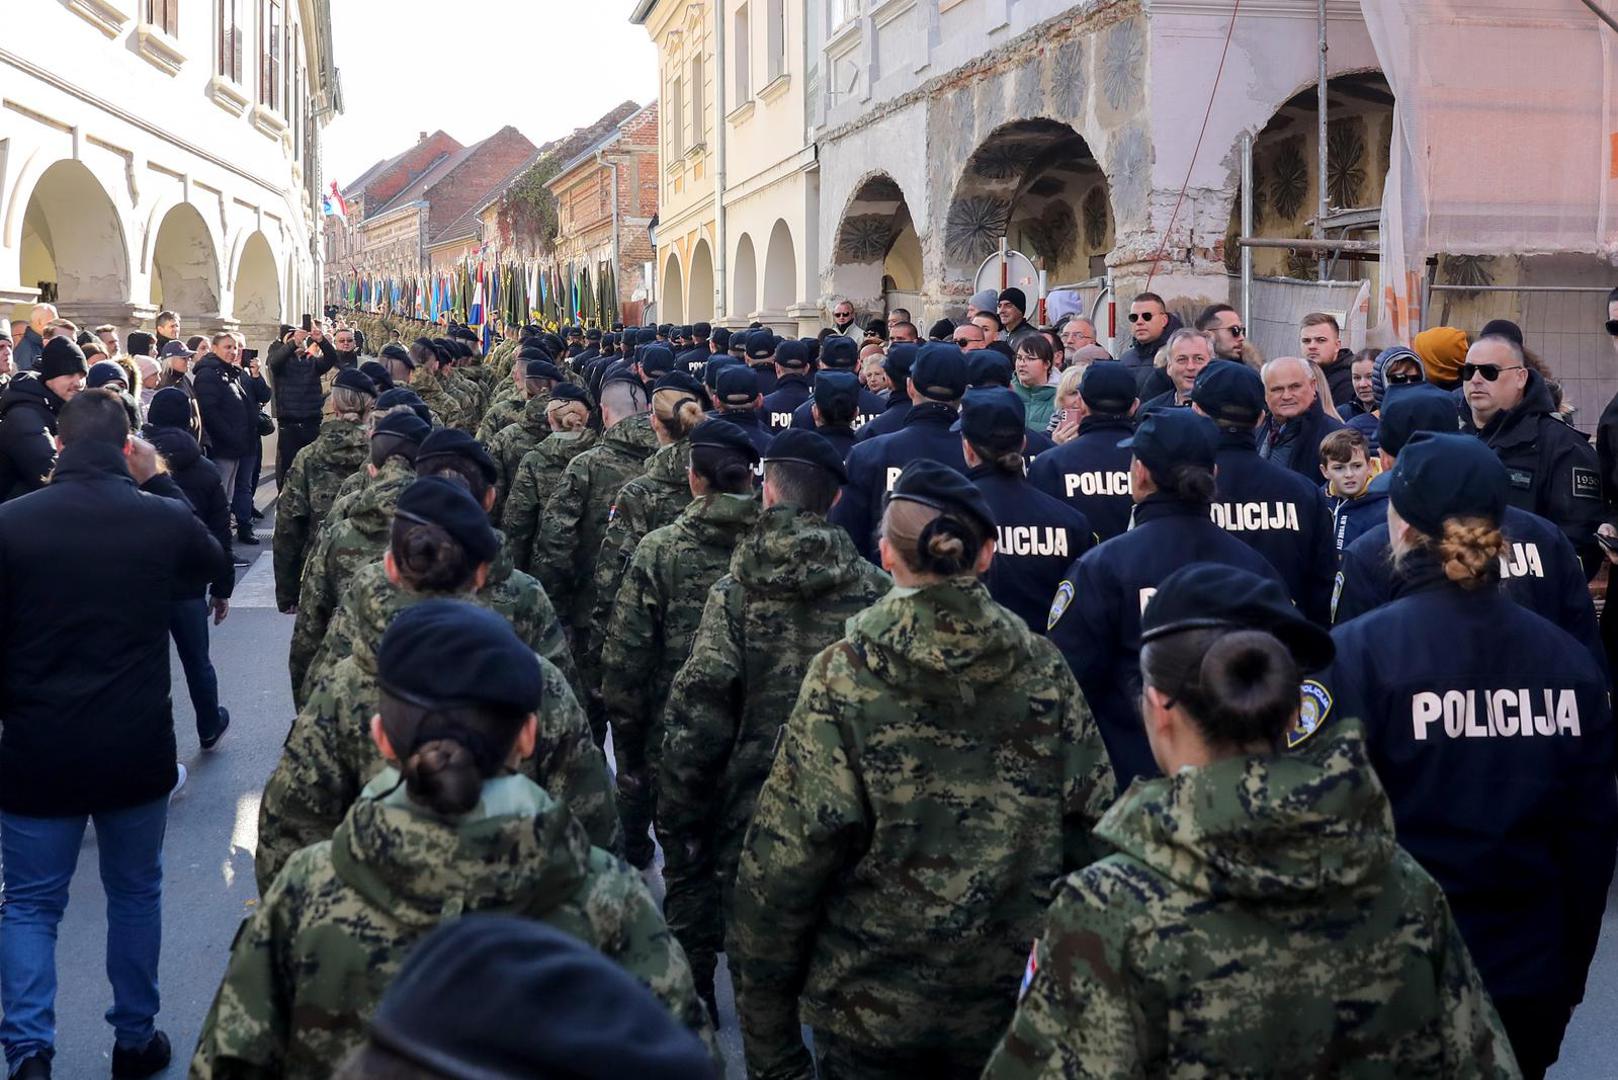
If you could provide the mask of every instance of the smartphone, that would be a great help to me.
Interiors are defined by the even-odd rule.
[[[1613,552],[1618,553],[1618,537],[1609,536],[1598,532],[1595,534],[1595,538],[1600,545],[1607,550]]]
[[[255,362],[259,355],[259,350],[251,348],[244,348],[241,353],[242,364],[249,364]]]
[[[313,318],[311,314],[305,313],[302,317],[302,330],[309,333],[313,328]]]

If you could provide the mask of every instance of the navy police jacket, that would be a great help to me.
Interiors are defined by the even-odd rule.
[[[813,398],[808,375],[789,374],[778,377],[775,390],[764,398],[762,408],[765,422],[772,432],[778,432],[792,426],[794,411]]]
[[[1293,601],[1306,617],[1323,626],[1329,625],[1333,576],[1336,560],[1329,505],[1319,485],[1259,457],[1251,431],[1222,431],[1216,458],[1216,498],[1212,510],[1213,520],[1266,558],[1279,571]]]
[[[1023,476],[1006,474],[987,464],[970,470],[967,475],[984,496],[997,520],[997,547],[984,581],[993,599],[1018,615],[1037,633],[1045,634],[1051,601],[1069,566],[1095,543],[1093,532],[1083,514],[1032,486]]]
[[[1133,424],[1128,418],[1089,416],[1080,422],[1078,434],[1070,441],[1038,455],[1029,468],[1029,481],[1042,491],[1065,502],[1085,515],[1103,542],[1128,530],[1133,505],[1130,481],[1131,450],[1116,445],[1133,433]]]
[[[1501,560],[1501,579],[1506,591],[1517,603],[1553,623],[1586,646],[1604,669],[1605,659],[1593,603],[1579,558],[1567,538],[1554,524],[1534,514],[1507,505],[1500,525],[1508,546]],[[1332,622],[1343,624],[1394,600],[1400,584],[1391,559],[1389,531],[1385,520],[1344,548],[1333,597]]]
[[[854,430],[862,435],[865,426],[891,408],[891,403],[863,386],[859,390],[855,417],[852,423]],[[812,392],[810,398],[794,408],[789,426],[812,430],[816,430],[811,410]],[[895,422],[890,432],[897,430],[903,419],[902,414]],[[904,403],[907,412],[910,404],[907,399]]]
[[[676,360],[691,376],[699,381],[703,379],[706,366],[712,355],[709,347],[705,344],[700,346],[683,350],[676,356]]]
[[[863,442],[873,438],[897,432],[902,426],[912,404],[906,394],[900,390],[894,390],[878,412],[857,427],[857,441]],[[862,396],[860,408],[864,408],[864,400]],[[878,401],[882,400],[879,396],[872,394]]]
[[[1286,739],[1307,754],[1311,734],[1340,717],[1363,721],[1373,765],[1391,800],[1398,840],[1441,885],[1487,990],[1496,1002],[1532,999],[1569,1008],[1579,1000],[1596,943],[1618,846],[1618,787],[1615,783],[1614,725],[1605,680],[1594,659],[1565,632],[1495,589],[1468,591],[1446,581],[1434,557],[1417,552],[1408,563],[1398,599],[1332,631],[1337,655],[1330,668],[1304,683],[1304,711]]]
[[[777,385],[778,378],[776,368],[773,362],[749,364],[758,377],[760,394],[766,397],[773,393]]]
[[[1212,522],[1207,506],[1184,502],[1170,496],[1153,493],[1136,506],[1132,529],[1084,553],[1068,570],[1048,611],[1047,630],[1052,641],[1060,648],[1089,703],[1112,762],[1121,792],[1136,777],[1158,775],[1138,714],[1140,614],[1161,580],[1190,562],[1210,562],[1238,567],[1279,582],[1281,576],[1263,556]]]
[[[759,411],[751,408],[730,410],[721,410],[709,413],[709,416],[725,420],[741,429],[761,455],[766,454],[773,442],[774,434],[765,424]]]
[[[878,559],[874,534],[882,514],[884,497],[904,467],[912,461],[926,458],[948,465],[963,474],[967,473],[960,434],[949,430],[959,416],[956,408],[943,403],[927,402],[913,405],[900,431],[868,441],[857,442],[846,461],[849,480],[842,490],[842,496],[829,512],[828,519],[846,529],[861,554],[875,563]]]

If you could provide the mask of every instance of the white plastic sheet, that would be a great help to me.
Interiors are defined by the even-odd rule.
[[[1382,67],[1396,98],[1390,166],[1381,209],[1383,325],[1402,341],[1421,329],[1419,305],[1426,258],[1433,254],[1501,255],[1582,252],[1618,257],[1618,77],[1618,37],[1577,0],[1362,0],[1363,13]]]

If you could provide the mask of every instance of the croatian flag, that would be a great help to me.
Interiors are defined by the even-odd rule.
[[[332,181],[329,194],[323,197],[322,203],[323,215],[328,216],[336,216],[346,224],[347,218],[346,204],[339,191],[336,181]]]

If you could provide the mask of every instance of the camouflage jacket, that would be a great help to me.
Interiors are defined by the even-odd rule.
[[[505,393],[505,387],[501,386],[495,393],[490,405],[476,431],[476,438],[487,445],[504,427],[516,421],[527,400],[521,395]]]
[[[519,569],[532,573],[533,546],[546,501],[559,483],[568,463],[597,444],[597,432],[587,429],[579,432],[554,432],[521,458],[512,479],[501,518],[501,525],[511,547],[514,563]]]
[[[363,566],[380,559],[387,545],[398,495],[415,479],[413,464],[396,456],[386,461],[372,482],[354,496],[345,515],[329,514],[306,561],[289,655],[289,665],[295,708],[303,708],[302,685],[345,587]]]
[[[778,733],[791,711],[809,663],[818,652],[842,636],[846,621],[884,596],[892,585],[887,575],[859,555],[845,531],[822,517],[787,504],[763,511],[755,529],[738,543],[728,571],[709,592],[687,659],[672,683],[663,720],[663,749],[657,777],[659,827],[678,842],[665,845],[667,859],[680,860],[689,851],[710,859],[728,895],[744,834],[771,763]]]
[[[470,814],[449,822],[414,807],[391,767],[370,783],[329,839],[295,853],[238,932],[221,986],[204,1023],[189,1075],[199,1080],[270,1076],[299,1080],[323,1079],[365,1036],[368,1020],[414,944],[440,922],[474,911],[516,914],[544,921],[601,950],[648,987],[681,1022],[712,1039],[688,966],[640,877],[615,857],[591,847],[585,831],[567,808],[521,776],[486,781],[483,800]]]
[[[461,402],[463,414],[470,425],[469,432],[475,431],[477,422],[481,419],[487,403],[487,388],[468,374],[466,369],[458,366],[451,370],[445,378],[445,389]]]
[[[646,413],[619,423],[602,435],[600,443],[571,460],[547,500],[535,539],[530,571],[539,578],[578,640],[587,640],[589,620],[594,610],[593,570],[613,501],[622,485],[642,471],[646,459],[657,447]],[[590,667],[579,657],[587,685],[591,683]]]
[[[314,681],[339,660],[354,653],[360,643],[373,652],[394,615],[429,594],[394,586],[388,579],[381,559],[360,569],[346,588],[304,680],[303,690],[306,701]],[[555,664],[577,696],[582,694],[578,674],[563,627],[538,580],[513,569],[507,545],[497,531],[501,546],[491,566],[483,588],[471,599],[505,617],[519,637],[539,655]]]
[[[849,621],[846,638],[822,651],[810,666],[744,841],[726,944],[737,984],[747,1062],[755,1077],[800,1070],[806,1061],[799,1021],[874,1051],[926,1052],[984,1061],[1011,1018],[1025,957],[1062,874],[1087,865],[1099,852],[1090,834],[1115,794],[1112,767],[1088,707],[1059,651],[990,597],[981,581],[957,578],[916,589],[898,589]]]
[[[551,427],[546,415],[550,394],[545,393],[527,401],[521,408],[514,420],[506,424],[488,443],[488,450],[497,470],[496,499],[493,510],[494,520],[499,521],[503,515],[504,506],[521,460],[551,434]]]
[[[414,369],[408,385],[429,408],[437,421],[444,426],[460,428],[470,431],[474,425],[469,424],[463,415],[460,400],[449,393],[441,379],[425,367]]]
[[[673,523],[692,500],[688,477],[690,446],[688,439],[660,447],[647,459],[644,471],[623,485],[613,502],[594,568],[595,609],[590,620],[590,632],[582,646],[588,663],[598,667],[603,643],[618,595],[618,587],[641,540],[654,530]]]
[[[1032,953],[1025,995],[985,1074],[996,1080],[1063,1076],[1343,1076],[1513,1077],[1521,1074],[1438,884],[1395,841],[1392,813],[1355,725],[1347,725],[1319,761],[1277,756],[1237,757],[1135,784],[1104,817],[1096,833],[1119,851],[1066,879]]]
[[[289,856],[297,849],[327,838],[368,781],[384,764],[370,737],[370,722],[378,704],[375,656],[362,640],[354,653],[338,662],[311,687],[310,699],[294,721],[275,768],[265,786],[260,808],[256,873],[262,893]],[[580,703],[555,665],[543,660],[544,690],[538,709],[540,728],[535,756],[524,763],[522,770],[568,807],[584,823],[593,843],[617,852],[622,846],[616,804],[604,757],[594,742]]]
[[[357,494],[369,486],[371,478],[368,471],[369,457],[368,452],[365,460],[342,480],[326,516],[327,520],[342,519],[352,507]]]
[[[272,546],[277,608],[285,609],[297,602],[305,557],[344,480],[357,469],[362,470],[368,459],[368,442],[363,426],[346,420],[328,419],[321,424],[315,441],[298,452],[281,486],[276,509]]]
[[[710,587],[726,570],[736,543],[753,525],[761,509],[753,496],[713,494],[692,501],[673,524],[653,530],[638,545],[617,591],[602,654],[602,695],[613,734],[618,769],[638,773],[657,758],[661,740],[660,717],[674,676],[687,657]]]

